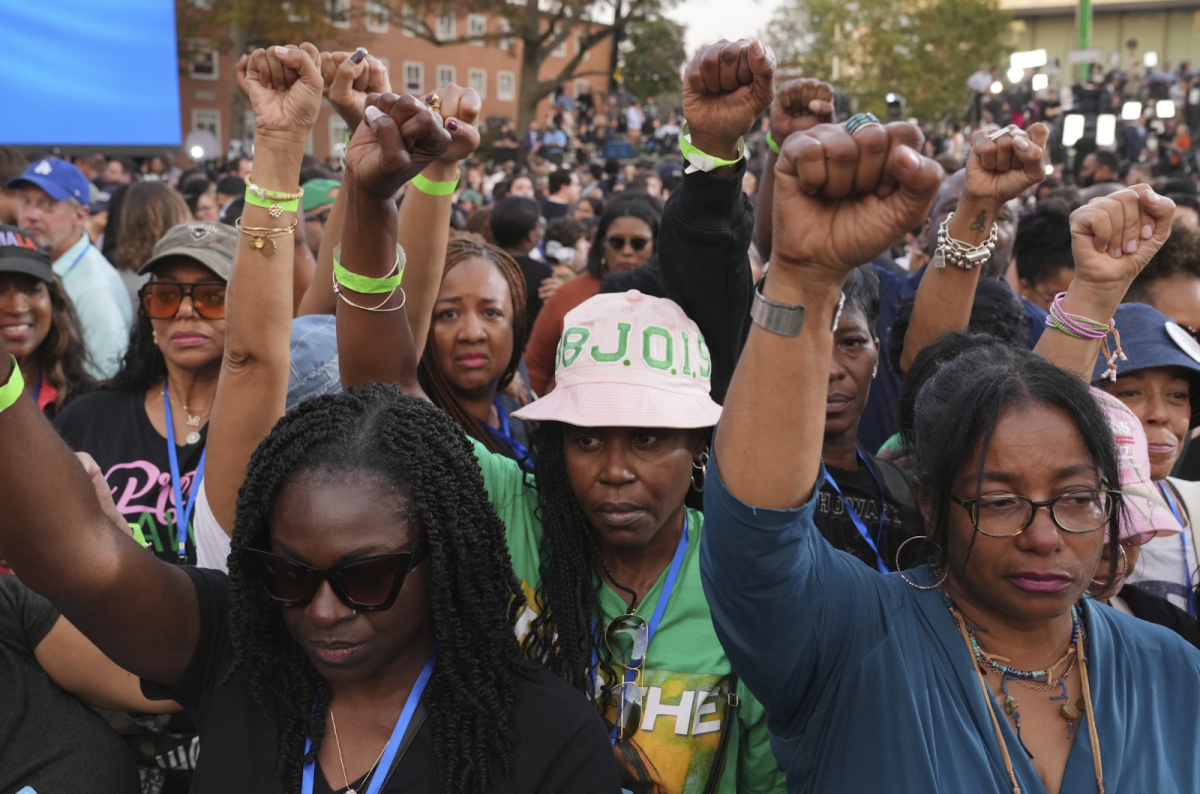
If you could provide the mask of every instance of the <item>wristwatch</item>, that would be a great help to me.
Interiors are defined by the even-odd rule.
[[[803,328],[806,315],[806,307],[780,303],[762,295],[761,283],[755,287],[750,313],[753,322],[771,333],[787,337],[796,337]]]

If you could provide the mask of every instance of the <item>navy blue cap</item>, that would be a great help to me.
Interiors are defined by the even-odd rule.
[[[1146,303],[1127,303],[1119,306],[1113,318],[1127,361],[1116,360],[1118,382],[1123,374],[1156,367],[1178,367],[1188,370],[1192,383],[1193,427],[1200,423],[1200,344],[1189,332]],[[1102,353],[1097,359],[1093,374],[1093,382],[1098,384],[1108,368]]]
[[[30,183],[42,189],[52,198],[57,201],[73,198],[85,206],[89,206],[91,201],[90,184],[85,175],[73,164],[63,160],[48,158],[36,162],[28,166],[23,174],[8,181],[5,186],[8,189],[18,188],[24,183]]]

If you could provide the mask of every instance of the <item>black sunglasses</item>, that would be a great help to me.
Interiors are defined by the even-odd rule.
[[[225,300],[226,282],[181,283],[156,281],[145,284],[139,291],[140,304],[148,317],[152,319],[170,319],[176,317],[182,304],[184,297],[190,297],[196,312],[202,318],[212,320],[225,319]]]
[[[322,581],[327,581],[336,597],[348,608],[359,611],[381,611],[389,609],[395,601],[406,577],[428,554],[427,544],[422,537],[400,552],[352,560],[329,568],[315,568],[291,558],[258,549],[242,549],[243,559],[254,572],[269,597],[283,606],[306,607],[316,594]]]
[[[616,251],[620,251],[624,249],[626,244],[627,238],[619,235],[612,235],[607,237],[607,246]],[[641,252],[650,242],[649,238],[639,237],[629,237],[628,242],[633,251]]]

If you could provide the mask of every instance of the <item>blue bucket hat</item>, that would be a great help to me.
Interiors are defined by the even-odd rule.
[[[290,345],[291,358],[286,408],[290,410],[306,400],[317,396],[342,393],[336,338],[336,321],[333,315],[308,315],[294,319]]]
[[[1178,367],[1187,371],[1191,385],[1192,417],[1190,427],[1200,425],[1200,343],[1186,330],[1146,303],[1127,303],[1119,306],[1113,317],[1127,361],[1116,361],[1118,383],[1122,375],[1140,370],[1159,367]],[[1093,384],[1099,385],[1107,367],[1106,359],[1100,354],[1093,372]]]

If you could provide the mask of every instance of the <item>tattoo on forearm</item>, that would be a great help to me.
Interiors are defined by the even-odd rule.
[[[981,211],[973,223],[970,225],[969,230],[980,233],[985,232],[987,228],[986,219],[986,211]]]

